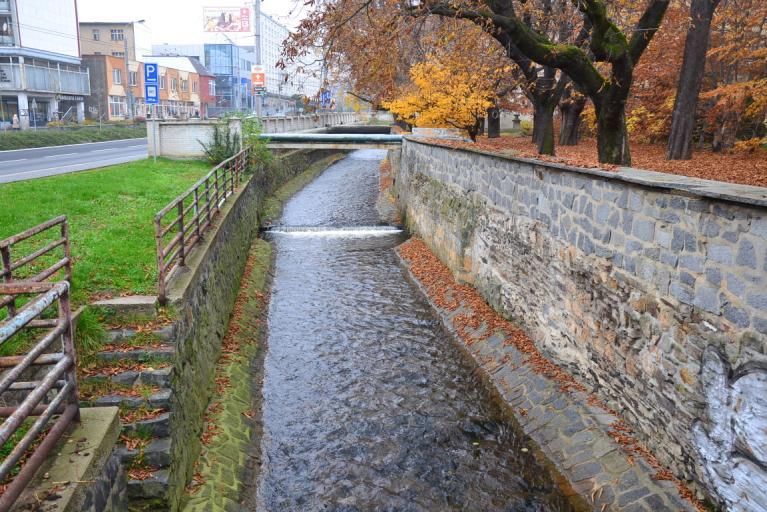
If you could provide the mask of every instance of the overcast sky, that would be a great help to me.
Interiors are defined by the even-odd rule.
[[[239,0],[77,0],[79,21],[134,21],[145,19],[147,25],[151,30],[154,44],[170,43],[183,44],[204,42],[203,23],[203,7],[252,7],[254,3]],[[262,11],[277,19],[286,26],[294,27],[306,13],[302,0],[262,0]],[[244,34],[227,34],[239,44],[238,38],[243,38],[242,44],[252,44],[252,36],[245,39]]]

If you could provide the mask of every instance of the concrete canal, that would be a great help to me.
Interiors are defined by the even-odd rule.
[[[386,152],[369,150],[356,152],[329,168],[287,204],[279,226],[270,234],[277,252],[269,318],[268,348],[264,364],[262,415],[261,468],[252,485],[251,506],[260,510],[398,510],[567,511],[576,509],[544,467],[536,460],[531,442],[517,430],[444,329],[423,296],[407,278],[393,249],[404,241],[407,235],[383,223],[377,211],[379,165]]]

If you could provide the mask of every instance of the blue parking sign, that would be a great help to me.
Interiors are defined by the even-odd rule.
[[[154,84],[158,83],[159,68],[158,64],[154,63],[145,63],[144,66],[145,83]]]
[[[158,86],[155,84],[145,84],[145,98],[146,104],[158,104],[159,102]]]

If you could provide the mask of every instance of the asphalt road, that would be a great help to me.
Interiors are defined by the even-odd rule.
[[[61,146],[5,151],[0,151],[0,183],[19,181],[96,168],[143,159],[147,158],[147,138],[142,138]]]

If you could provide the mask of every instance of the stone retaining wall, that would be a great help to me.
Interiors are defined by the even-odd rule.
[[[395,190],[408,225],[464,281],[472,284],[498,312],[524,326],[540,348],[568,369],[627,419],[655,455],[680,477],[698,482],[711,495],[736,510],[767,510],[767,453],[767,291],[767,194],[764,190],[628,169],[617,172],[581,169],[523,159],[511,159],[406,140],[400,157],[392,158],[396,173]]]
[[[259,188],[259,180],[254,177],[226,203],[214,229],[207,234],[203,244],[188,260],[188,268],[176,276],[169,286],[169,298],[178,318],[173,327],[177,347],[172,376],[171,464],[169,480],[168,500],[172,511],[179,508],[185,487],[192,475],[194,462],[200,451],[200,436],[204,413],[209,401],[216,362],[219,358],[221,343],[236,297],[249,250],[259,231],[259,210],[264,193]],[[328,150],[290,151],[279,157],[272,171],[280,180],[275,186],[292,177],[312,163],[332,153]]]

